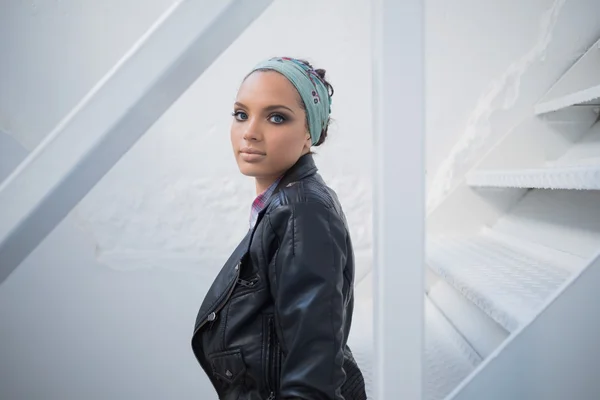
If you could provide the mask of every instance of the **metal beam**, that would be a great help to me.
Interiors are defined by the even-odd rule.
[[[27,256],[172,104],[206,69],[270,4],[273,0],[231,0],[227,1],[183,0],[175,2],[117,64],[18,167],[0,186],[0,284],[4,281]]]
[[[425,224],[424,127],[424,0],[375,0],[373,10],[373,41],[374,151],[375,188],[374,193],[374,249],[375,363],[374,380],[377,399],[406,399],[417,400],[423,398],[424,298],[424,228]]]

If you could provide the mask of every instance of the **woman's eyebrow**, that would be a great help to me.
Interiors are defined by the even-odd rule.
[[[271,105],[264,108],[264,110],[266,112],[281,108],[289,110],[292,114],[295,114],[295,112],[290,108],[286,106],[282,105]],[[234,105],[243,108],[248,109],[248,107],[242,103],[240,102],[235,102]]]

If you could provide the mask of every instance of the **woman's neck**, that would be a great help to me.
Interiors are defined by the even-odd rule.
[[[256,177],[255,179],[256,191],[257,196],[266,191],[277,179],[277,177]]]

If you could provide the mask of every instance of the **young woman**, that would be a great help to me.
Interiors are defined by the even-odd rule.
[[[285,57],[270,59],[259,64],[247,75],[239,89],[234,106],[231,139],[234,155],[241,173],[255,178],[257,196],[251,207],[249,231],[224,266],[209,290],[199,310],[192,341],[193,352],[222,400],[300,399],[305,400],[366,400],[364,379],[347,345],[353,309],[354,255],[346,220],[336,195],[319,176],[311,152],[311,147],[321,145],[326,139],[333,88],[325,79],[325,70],[314,70],[308,62]]]

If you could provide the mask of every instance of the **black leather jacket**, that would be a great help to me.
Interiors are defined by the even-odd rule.
[[[353,306],[354,256],[346,221],[336,194],[328,188],[318,174],[311,154],[306,154],[283,177],[255,225],[237,247],[218,275],[200,307],[192,339],[192,348],[199,362],[222,400],[304,399],[309,400],[366,400],[363,377],[346,343],[351,326]]]

